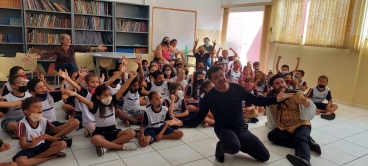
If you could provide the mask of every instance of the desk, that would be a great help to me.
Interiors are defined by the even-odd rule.
[[[128,59],[136,59],[136,55],[138,54],[131,53],[113,52],[93,52],[95,53],[91,53],[91,56],[96,58],[96,73],[100,78],[100,66],[99,62],[100,58],[115,59],[122,59],[120,58],[124,56]],[[141,54],[142,56],[142,58],[147,58],[147,55],[145,54]]]

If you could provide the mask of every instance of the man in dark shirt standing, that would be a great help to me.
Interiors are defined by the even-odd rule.
[[[210,109],[215,119],[214,130],[220,141],[217,143],[215,155],[216,159],[220,162],[224,162],[224,153],[235,154],[241,151],[248,154],[256,159],[260,161],[267,161],[270,156],[268,151],[261,141],[255,136],[249,132],[247,124],[245,123],[244,116],[242,109],[242,101],[244,100],[257,106],[265,106],[277,103],[293,96],[295,94],[281,93],[276,97],[257,97],[247,92],[245,88],[238,84],[228,83],[221,67],[219,66],[212,66],[207,72],[208,79],[216,86],[206,94],[201,105],[200,109],[195,117],[181,121],[175,118],[167,122],[170,126],[174,125],[179,126],[188,126],[201,124],[205,118]]]

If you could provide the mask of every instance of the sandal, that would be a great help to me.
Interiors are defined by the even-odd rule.
[[[19,139],[16,135],[16,131],[9,131],[8,133],[12,139]]]
[[[53,155],[54,157],[55,155],[55,159],[56,158],[66,157],[67,154],[63,152],[59,152]]]

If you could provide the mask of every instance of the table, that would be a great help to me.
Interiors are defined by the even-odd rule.
[[[100,58],[115,59],[121,59],[122,56],[124,56],[128,59],[136,59],[136,55],[138,55],[134,53],[130,53],[114,52],[93,52],[95,53],[91,53],[91,56],[96,58],[96,73],[100,78],[100,67],[99,60]],[[145,54],[141,54],[142,56],[142,58],[147,58],[147,55]]]

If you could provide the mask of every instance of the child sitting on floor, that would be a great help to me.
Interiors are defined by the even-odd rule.
[[[245,102],[243,105],[243,109],[245,120],[248,123],[255,123],[259,121],[256,117],[257,117],[259,112],[265,112],[264,107],[260,107],[256,106],[253,105],[248,102],[244,101]],[[260,96],[258,95],[258,91],[254,86],[254,79],[252,78],[247,78],[245,81],[245,88],[247,91],[255,96]]]
[[[59,141],[54,137],[49,136],[49,134],[52,134],[56,128],[50,121],[42,116],[43,112],[40,100],[35,97],[29,97],[23,101],[22,105],[22,109],[26,117],[21,120],[18,124],[17,129],[17,136],[19,137],[18,152],[13,158],[13,159],[17,164],[23,166],[30,165],[36,165],[43,162],[56,158],[60,157],[64,157],[67,155],[61,151],[67,147],[67,143],[63,141]],[[51,142],[44,142],[49,141]]]
[[[200,94],[201,92],[199,104],[198,108],[200,108],[201,105],[201,101],[202,102],[205,95],[207,93],[214,87],[214,85],[211,81],[207,80],[201,85]],[[215,123],[213,114],[209,111],[205,119],[204,118],[204,123],[203,127],[205,128],[211,126],[213,126]]]
[[[318,78],[318,86],[311,87],[307,95],[307,97],[313,101],[317,108],[316,114],[318,115],[320,113],[326,113],[321,115],[321,118],[329,120],[331,120],[335,119],[336,116],[334,112],[337,110],[338,106],[339,105],[333,104],[332,97],[330,90],[326,85],[328,84],[328,77],[324,75],[323,75]],[[327,101],[328,99],[328,104],[322,102],[326,99]]]
[[[305,72],[302,70],[297,70],[294,75],[294,77],[293,84],[295,88],[294,88],[295,90],[300,92],[304,94],[304,92],[307,88],[307,82],[303,80],[302,80],[304,76]]]
[[[294,70],[290,72],[289,70],[289,66],[285,64],[281,66],[281,71],[279,68],[279,63],[282,57],[283,56],[278,56],[278,59],[276,65],[276,72],[279,73],[283,74],[283,75],[287,73],[291,73],[294,74],[298,69],[300,61],[300,58],[297,58],[297,64]]]
[[[169,110],[166,106],[162,106],[162,99],[160,93],[156,91],[153,91],[149,93],[148,97],[152,106],[147,107],[144,114],[140,128],[140,132],[137,132],[137,137],[139,138],[139,142],[142,147],[148,146],[156,141],[158,142],[163,139],[179,139],[183,137],[183,132],[179,130],[175,130],[167,125],[165,121],[171,119]]]
[[[174,82],[176,83],[171,83],[169,89],[169,94],[166,98],[165,100],[165,104],[168,108],[170,113],[170,115],[172,115],[176,118],[180,119],[184,119],[194,115],[197,114],[192,112],[191,115],[189,112],[185,102],[184,99],[183,86],[182,88],[181,84]]]

